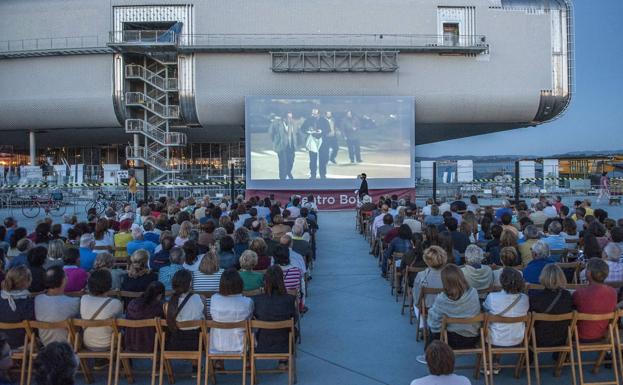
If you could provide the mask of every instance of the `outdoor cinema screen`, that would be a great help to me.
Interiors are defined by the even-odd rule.
[[[307,189],[355,189],[360,184],[355,180],[359,174],[366,173],[370,188],[402,188],[414,186],[413,163],[415,124],[415,102],[413,97],[362,96],[348,97],[284,97],[248,96],[245,103],[247,188],[284,190]]]

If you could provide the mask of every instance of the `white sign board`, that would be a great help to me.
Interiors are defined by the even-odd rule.
[[[119,180],[123,179],[127,179],[129,178],[129,174],[128,170],[118,170],[116,173]]]
[[[421,161],[420,164],[420,176],[421,180],[433,181],[433,161]]]
[[[473,160],[457,160],[457,182],[472,182],[474,178],[473,177]]]

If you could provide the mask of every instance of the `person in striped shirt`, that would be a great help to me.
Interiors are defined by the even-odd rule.
[[[294,290],[298,291],[301,301],[299,305],[301,312],[306,312],[307,308],[304,304],[304,296],[300,295],[302,287],[302,283],[303,273],[300,268],[292,265],[290,261],[290,251],[288,247],[284,245],[280,245],[276,247],[274,255],[274,262],[283,270],[284,282],[287,291]]]
[[[225,270],[219,267],[219,258],[214,248],[213,248],[207,252],[200,263],[198,270],[193,272],[193,277],[192,288],[194,292],[206,293],[205,292],[215,293],[219,291],[219,287],[221,276]],[[210,314],[209,307],[210,309],[210,295],[204,295],[207,314]]]

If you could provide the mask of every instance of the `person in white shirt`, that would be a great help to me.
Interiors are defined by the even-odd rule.
[[[381,208],[381,213],[374,218],[372,226],[372,232],[375,238],[377,235],[377,229],[383,225],[383,217],[387,214],[389,210],[389,206],[385,204],[383,204]]]
[[[172,279],[172,285],[173,293],[170,300],[165,306],[165,312],[167,323],[166,346],[166,350],[183,351],[192,351],[198,349],[198,340],[200,337],[200,328],[177,328],[177,322],[192,321],[196,321],[205,319],[205,307],[204,302],[200,295],[191,293],[192,273],[187,270],[179,270],[174,275]]]
[[[219,293],[212,296],[211,300],[210,313],[213,320],[219,322],[239,322],[249,319],[253,313],[253,301],[248,297],[242,296],[243,288],[243,282],[238,272],[233,268],[226,271],[222,274],[219,289]],[[211,353],[230,352],[241,352],[244,347],[244,341],[246,334],[246,330],[242,328],[230,329],[222,329],[212,328],[210,334],[209,349]]]
[[[405,212],[406,217],[404,218],[403,223],[409,226],[413,234],[414,233],[421,233],[422,231],[422,223],[418,220],[415,218],[414,213],[412,209],[407,209]]]
[[[435,339],[426,349],[425,355],[430,375],[412,381],[410,385],[470,385],[471,383],[467,377],[454,374],[455,356],[452,348],[445,343]]]
[[[426,202],[426,204],[422,209],[422,214],[425,216],[431,215],[431,209],[434,203],[433,199],[432,198],[428,198]]]
[[[112,288],[112,277],[110,271],[102,269],[93,271],[89,277],[87,284],[89,293],[81,297],[80,306],[80,318],[87,320],[103,320],[120,317],[123,312],[123,304],[116,298],[107,297],[106,294]],[[84,346],[88,349],[98,351],[105,351],[109,349],[112,339],[113,330],[109,327],[91,327],[85,329],[83,338]]]
[[[500,277],[500,283],[503,290],[499,292],[493,292],[488,295],[483,305],[484,309],[493,315],[508,317],[521,317],[526,315],[529,309],[529,300],[527,295],[523,294],[524,284],[524,280],[521,274],[517,270],[505,266]],[[488,340],[492,345],[506,347],[514,346],[522,343],[526,326],[523,322],[509,324],[503,323],[489,323]],[[494,356],[494,366],[492,369],[495,374],[499,373],[499,361]]]

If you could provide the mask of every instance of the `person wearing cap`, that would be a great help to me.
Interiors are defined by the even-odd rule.
[[[126,250],[128,243],[133,240],[130,230],[132,223],[132,219],[125,219],[120,222],[119,227],[119,232],[114,235],[115,257],[127,257],[128,255]]]
[[[133,240],[128,243],[126,248],[128,255],[132,255],[136,250],[143,249],[147,251],[150,256],[153,255],[157,246],[155,243],[144,239],[143,236],[143,230],[141,226],[134,224],[131,229],[131,232]]]

